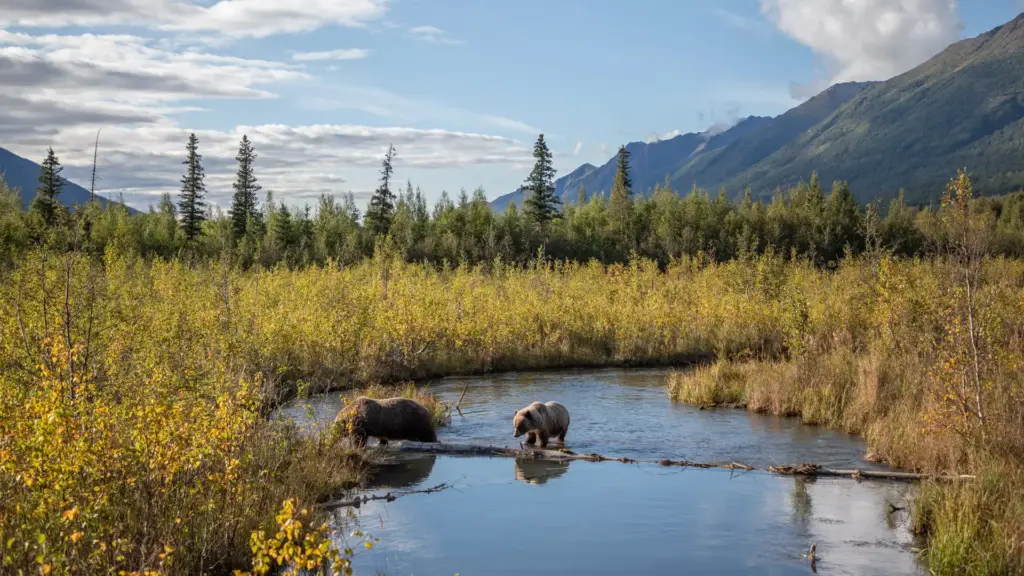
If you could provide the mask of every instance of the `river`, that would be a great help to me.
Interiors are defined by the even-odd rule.
[[[481,574],[809,574],[809,562],[801,555],[816,543],[818,574],[879,575],[924,574],[913,553],[907,511],[892,511],[889,504],[908,509],[913,487],[909,484],[839,478],[808,480],[759,472],[666,468],[657,465],[583,462],[559,463],[499,458],[407,456],[397,465],[380,470],[368,490],[379,493],[448,484],[453,487],[436,493],[410,495],[391,502],[369,502],[358,509],[356,522],[380,540],[372,550],[359,549],[355,563],[356,574],[467,576]],[[669,401],[663,370],[595,370],[512,374],[444,379],[429,388],[453,405],[466,387],[460,411],[439,434],[441,442],[518,446],[512,435],[512,413],[534,400],[563,402],[572,416],[566,446],[574,451],[635,458],[666,458],[708,462],[741,462],[756,466],[813,462],[828,467],[881,468],[863,460],[864,444],[855,437],[784,419],[733,410],[701,410]],[[298,405],[280,412],[306,426],[310,412],[315,422],[329,422],[341,408],[338,394],[307,400],[310,411]]]

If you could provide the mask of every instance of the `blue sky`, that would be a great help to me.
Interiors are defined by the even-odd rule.
[[[375,184],[378,162],[390,141],[399,149],[395,176],[421,186],[430,199],[483,185],[490,199],[514,190],[529,170],[531,142],[543,131],[554,152],[560,174],[586,162],[603,164],[619,144],[703,129],[750,115],[778,115],[834,81],[885,79],[915,66],[958,38],[976,35],[1015,17],[1024,7],[1019,0],[833,0],[646,0],[628,5],[608,0],[521,0],[517,2],[463,0],[0,0],[1,83],[16,87],[13,102],[0,112],[0,145],[37,160],[52,143],[73,178],[88,171],[93,139],[101,127],[101,187],[141,208],[176,187],[186,135],[195,129],[206,157],[210,199],[225,206],[238,137],[248,132],[260,155],[256,167],[264,185],[288,203],[312,202],[318,194],[354,192],[361,203]]]

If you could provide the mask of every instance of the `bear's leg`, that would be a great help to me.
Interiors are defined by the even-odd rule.
[[[563,429],[558,436],[559,441],[560,441],[563,445],[565,441],[565,437],[567,433],[567,430]]]
[[[538,438],[537,436],[538,444],[541,448],[546,448],[548,441],[548,434],[542,431],[538,433]]]
[[[534,444],[536,441],[537,436],[535,432],[531,431],[527,433],[526,442],[526,444]]]

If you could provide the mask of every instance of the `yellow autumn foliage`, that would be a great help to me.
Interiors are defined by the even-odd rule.
[[[674,262],[662,271],[651,261],[635,259],[627,265],[574,264],[438,268],[406,263],[383,254],[357,265],[241,270],[215,262],[143,261],[110,249],[100,262],[79,253],[30,252],[0,273],[0,494],[0,559],[4,570],[66,574],[160,573],[191,574],[253,568],[252,533],[274,534],[280,503],[294,498],[293,511],[359,476],[364,460],[322,437],[302,437],[292,426],[265,417],[282,400],[305,388],[341,388],[481,371],[623,364],[673,364],[705,358],[755,358],[780,363],[795,358],[830,358],[826,376],[873,369],[878,391],[870,393],[839,380],[793,397],[792,410],[823,406],[811,419],[862,431],[894,461],[900,456],[871,424],[899,414],[893,398],[943,408],[926,389],[892,397],[890,371],[924,368],[900,360],[944,349],[935,340],[947,320],[940,302],[950,287],[938,262],[849,260],[833,272],[771,254],[718,264],[698,257]],[[1024,262],[991,261],[983,312],[1004,320],[990,338],[1020,346]],[[936,462],[961,462],[964,449],[956,446],[945,455],[927,449]],[[936,432],[909,430],[910,441],[957,433],[948,427]],[[854,418],[834,406],[859,405]],[[1009,351],[1001,362],[1019,362]]]

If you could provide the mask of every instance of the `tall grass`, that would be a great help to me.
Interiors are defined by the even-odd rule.
[[[869,444],[869,458],[916,471],[976,473],[980,480],[956,485],[927,484],[917,505],[918,532],[931,538],[926,555],[933,574],[1003,574],[1024,572],[1024,483],[1024,361],[1024,267],[1021,262],[996,259],[980,261],[970,317],[962,284],[963,268],[954,262],[895,262],[849,261],[812,290],[795,296],[806,302],[806,321],[784,355],[777,357],[721,358],[713,365],[669,375],[668,393],[678,401],[701,405],[735,405],[863,435]]]

